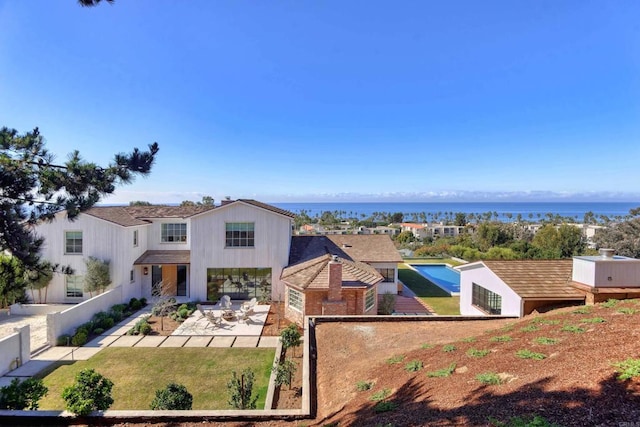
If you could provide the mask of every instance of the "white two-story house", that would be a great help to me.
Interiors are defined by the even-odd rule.
[[[125,299],[147,297],[160,294],[182,297],[192,300],[217,301],[220,294],[227,294],[236,299],[258,298],[278,300],[284,292],[284,286],[280,281],[281,270],[287,266],[291,241],[293,213],[256,201],[244,200],[226,201],[220,206],[147,206],[95,207],[81,214],[73,221],[67,221],[65,212],[60,212],[53,221],[37,224],[35,233],[45,238],[41,258],[73,268],[74,273],[70,275],[56,274],[48,290],[48,302],[78,302],[90,297],[84,290],[85,259],[91,256],[109,262],[112,286],[122,285]]]

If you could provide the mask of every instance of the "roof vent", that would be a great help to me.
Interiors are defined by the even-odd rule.
[[[339,262],[338,257],[337,255],[332,255],[332,261],[335,262]]]
[[[599,250],[599,254],[600,254],[602,258],[611,259],[612,259],[615,253],[615,251],[614,249],[606,248],[600,248]]]
[[[352,246],[346,243],[343,243],[342,246],[344,248],[349,248]]]

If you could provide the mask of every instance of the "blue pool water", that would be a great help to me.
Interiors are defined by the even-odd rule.
[[[452,295],[458,295],[460,292],[460,276],[459,272],[443,264],[419,264],[421,265],[412,264],[411,266],[417,270],[420,274]]]

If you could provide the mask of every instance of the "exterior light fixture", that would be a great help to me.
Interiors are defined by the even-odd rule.
[[[148,267],[146,266],[144,267],[143,268],[143,273],[145,276],[148,275],[149,271]]]

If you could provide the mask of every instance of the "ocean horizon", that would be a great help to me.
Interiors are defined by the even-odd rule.
[[[629,214],[629,210],[640,207],[640,203],[626,202],[464,202],[300,202],[276,203],[271,204],[282,209],[298,214],[304,210],[310,217],[321,216],[323,212],[343,212],[343,216],[370,217],[374,212],[403,213],[407,221],[412,214],[423,213],[427,216],[438,214],[441,219],[447,212],[471,214],[477,215],[488,212],[494,212],[498,214],[498,219],[504,221],[513,221],[520,214],[524,220],[533,220],[544,219],[547,214],[558,215],[581,222],[587,212],[592,212],[596,217],[605,216],[611,219],[623,218]]]

